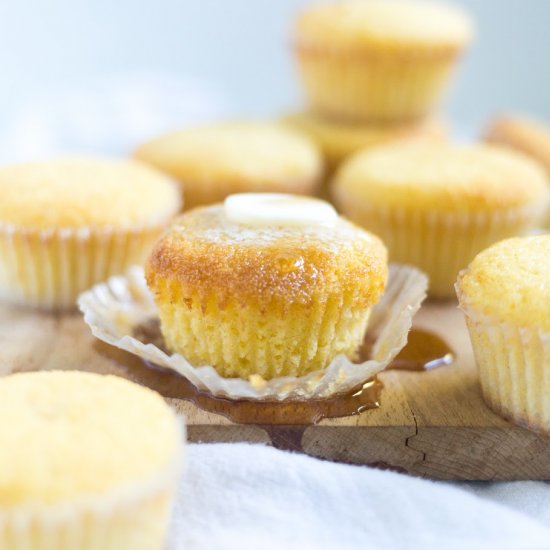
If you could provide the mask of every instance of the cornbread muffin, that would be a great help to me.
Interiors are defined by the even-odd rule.
[[[448,82],[458,56],[472,38],[472,23],[467,15],[457,8],[439,1],[417,0],[348,0],[340,2],[312,5],[298,17],[294,32],[294,45],[300,71],[311,108],[322,115],[355,121],[401,121],[418,118],[433,110]]]
[[[550,330],[550,234],[532,237],[516,238],[505,240],[480,253],[460,275],[456,287],[460,305],[465,314],[479,370],[482,391],[487,404],[499,414],[521,425],[550,434]]]
[[[282,120],[285,124],[308,135],[317,145],[323,154],[327,173],[331,175],[344,159],[357,151],[399,139],[424,139],[438,142],[446,140],[447,128],[441,119],[434,117],[414,123],[396,124],[361,124],[345,123],[320,117],[312,113],[305,112],[285,116]],[[328,184],[330,178],[324,178],[319,193],[323,197],[329,197]]]
[[[0,429],[0,546],[4,550],[28,549],[75,550],[162,550],[178,473],[182,446],[182,429],[174,414],[157,393],[120,378],[80,372],[53,371],[16,374],[0,379],[0,417],[4,419]]]
[[[299,376],[324,368],[340,353],[352,358],[364,337],[371,307],[381,298],[387,278],[386,249],[379,239],[339,217],[329,203],[316,199],[277,194],[241,194],[228,197],[225,204],[196,209],[180,217],[156,246],[146,266],[146,277],[158,307],[162,333],[169,349],[182,355],[194,366],[211,365],[223,376],[247,378],[258,374],[265,379],[289,375]]]
[[[536,120],[514,115],[495,117],[486,130],[484,139],[488,142],[503,145],[526,154],[541,163],[550,178],[550,127]],[[550,220],[547,214],[545,226],[550,226]]]
[[[549,187],[543,170],[528,158],[506,149],[488,145],[460,145],[417,143],[400,143],[380,147],[359,153],[345,163],[335,177],[333,195],[343,214],[382,238],[388,247],[392,261],[416,265],[430,276],[430,294],[436,297],[448,297],[453,295],[453,285],[459,270],[465,267],[480,250],[501,239],[522,234],[536,226],[548,203]]]
[[[182,185],[186,209],[221,201],[230,194],[245,191],[267,192],[276,191],[298,194],[313,194],[322,178],[322,163],[319,151],[306,137],[279,124],[251,121],[247,122],[227,122],[209,126],[190,128],[162,136],[142,145],[135,153],[135,157],[153,165],[179,181]]]
[[[154,243],[181,205],[180,194],[177,186],[162,174],[136,161],[77,157],[0,167],[0,298],[41,307],[60,309],[74,307],[78,294],[93,284],[114,274],[124,272],[129,265],[143,262]]]

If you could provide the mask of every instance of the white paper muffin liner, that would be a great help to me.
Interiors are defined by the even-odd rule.
[[[237,378],[224,378],[211,366],[194,367],[179,354],[171,355],[151,343],[145,344],[133,336],[136,327],[157,317],[157,311],[151,294],[146,285],[142,268],[132,267],[125,276],[112,277],[106,282],[95,286],[81,295],[78,302],[86,322],[96,337],[105,342],[134,354],[155,365],[173,370],[186,378],[199,390],[205,390],[214,395],[235,399],[252,399],[283,400],[289,398],[324,398],[356,388],[384,369],[405,346],[413,317],[420,307],[426,295],[427,277],[417,269],[401,265],[392,265],[386,290],[380,302],[373,307],[367,333],[375,335],[372,350],[371,359],[362,363],[353,363],[343,355],[337,356],[326,369],[316,371],[302,377],[283,377],[259,381],[252,377],[250,381]]]
[[[297,40],[295,51],[299,72],[309,104],[314,111],[329,118],[342,119],[351,122],[399,122],[418,119],[435,110],[454,72],[459,56],[459,49],[455,52],[418,51],[413,55],[412,49],[405,55],[394,53],[390,55],[382,49],[372,48],[368,51],[344,51],[326,44],[310,44]]]
[[[506,238],[525,234],[538,224],[542,215],[545,204],[530,204],[523,207],[490,212],[445,212],[412,210],[367,204],[363,201],[353,201],[351,197],[341,196],[339,201],[345,214],[353,221],[380,236],[388,248],[392,260],[416,266],[427,274],[430,280],[429,295],[438,298],[454,297],[454,284],[460,270],[464,269],[479,252],[494,243]]]
[[[38,308],[63,310],[75,308],[79,293],[112,275],[123,273],[132,265],[143,261],[162,232],[168,226],[172,211],[164,221],[149,225],[140,225],[124,228],[96,228],[90,227],[50,229],[31,229],[8,224],[0,224],[0,299],[9,302]]]
[[[483,397],[490,408],[500,415],[523,427],[550,435],[550,333],[533,327],[520,326],[494,318],[462,303],[461,308],[464,312],[478,368]]]
[[[0,508],[0,548],[8,550],[22,549],[83,550],[120,550],[123,545],[131,544],[132,550],[148,550],[152,548],[161,548],[166,535],[172,503],[183,462],[183,442],[176,454],[165,468],[146,478],[97,496],[85,496],[62,503],[50,505],[28,503],[10,507],[4,506]],[[180,441],[185,440],[185,425],[179,420]]]

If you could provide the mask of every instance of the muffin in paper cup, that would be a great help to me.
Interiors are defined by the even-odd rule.
[[[387,277],[387,252],[382,242],[377,237],[339,217],[331,205],[318,199],[290,195],[245,193],[229,196],[224,204],[195,209],[179,217],[155,246],[146,264],[146,278],[158,308],[162,334],[169,350],[179,353],[195,365],[211,364],[225,377],[247,378],[252,373],[267,379],[289,375],[300,376],[324,368],[335,355],[343,354],[352,358],[362,341],[372,306],[378,302],[384,290]]]
[[[340,217],[331,205],[319,199],[289,195],[245,193],[229,196],[223,204],[195,209],[181,216],[155,246],[145,268],[148,291],[139,276],[132,274],[126,279],[116,280],[82,295],[79,304],[95,334],[106,341],[146,356],[150,362],[179,371],[196,386],[218,395],[283,399],[288,396],[325,396],[352,388],[370,378],[383,367],[384,359],[400,345],[408,329],[400,326],[388,336],[379,318],[402,320],[402,308],[407,309],[403,322],[410,322],[409,308],[416,311],[425,293],[426,278],[414,270],[396,273],[392,287],[386,290],[388,271],[385,247],[379,239]],[[148,318],[159,319],[161,345],[153,348],[136,338],[136,318],[143,323]],[[387,335],[374,349],[373,360],[355,366],[368,327],[368,331]],[[376,315],[375,309],[384,295],[394,300]],[[117,285],[122,285],[121,294],[114,294]],[[126,306],[120,298],[129,297]]]
[[[353,221],[380,236],[388,247],[390,260],[417,266],[430,277],[430,297],[447,298],[454,295],[453,286],[459,271],[467,266],[477,253],[495,242],[513,236],[526,234],[540,223],[548,204],[549,192],[545,174],[539,166],[524,156],[497,146],[479,145],[460,146],[447,144],[401,143],[382,146],[358,154],[345,163],[336,175],[333,183],[332,193],[341,211]]]
[[[121,378],[80,372],[51,371],[10,375],[0,380],[0,408],[3,418],[17,416],[17,422],[6,423],[0,432],[1,452],[0,499],[0,547],[4,550],[28,549],[33,550],[117,550],[124,548],[151,550],[163,547],[182,459],[183,426],[158,394]]]
[[[154,243],[165,229],[173,215],[179,210],[181,201],[176,185],[161,174],[138,162],[79,157],[9,166],[0,169],[0,298],[7,301],[48,309],[67,309],[75,307],[78,294],[97,282],[117,273],[123,273],[130,265],[143,263]]]
[[[431,112],[439,101],[455,67],[457,58],[472,39],[472,23],[465,13],[450,5],[422,0],[349,0],[343,2],[315,5],[303,11],[297,19],[294,34],[294,49],[303,83],[311,108],[320,114],[350,121],[403,121],[421,117]]]
[[[464,312],[478,367],[483,396],[486,402],[495,412],[520,425],[550,435],[550,318],[548,307],[550,296],[550,234],[505,240],[480,253],[458,279],[456,288],[460,306]]]

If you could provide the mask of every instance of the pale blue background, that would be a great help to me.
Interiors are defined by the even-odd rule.
[[[270,114],[300,103],[300,92],[295,80],[289,46],[289,30],[293,13],[307,1],[301,0],[158,0],[154,1],[118,0],[16,0],[0,3],[0,122],[38,98],[52,97],[60,90],[84,85],[92,79],[128,74],[172,74],[197,78],[206,82],[208,88],[223,99],[225,110],[235,114]],[[447,106],[452,118],[463,127],[474,127],[496,111],[513,110],[526,111],[550,119],[550,0],[457,0],[474,14],[478,24],[478,38],[465,59]],[[92,87],[92,92],[101,95],[103,86]]]

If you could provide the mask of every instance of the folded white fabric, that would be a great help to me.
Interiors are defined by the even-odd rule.
[[[237,444],[190,444],[186,470],[179,492],[170,532],[168,549],[192,548],[249,549],[293,548],[404,550],[414,549],[525,550],[550,548],[550,529],[521,513],[479,497],[449,484],[419,479],[387,471],[332,463],[259,445]],[[481,484],[471,490],[481,491]]]

